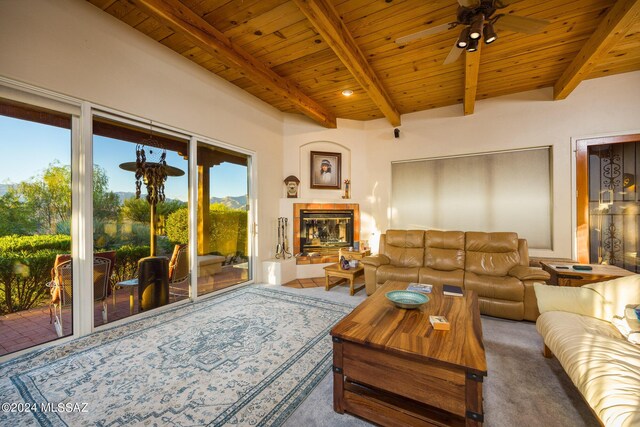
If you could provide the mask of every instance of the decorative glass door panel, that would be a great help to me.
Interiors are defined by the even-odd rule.
[[[588,146],[588,188],[589,208],[588,212],[589,232],[589,262],[593,263],[614,265],[635,272],[640,271],[639,265],[640,247],[638,237],[640,230],[640,213],[637,188],[637,174],[640,169],[640,142],[627,142]]]

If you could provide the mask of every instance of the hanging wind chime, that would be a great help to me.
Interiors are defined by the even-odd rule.
[[[180,176],[184,175],[184,171],[166,164],[166,150],[153,136],[153,131],[152,124],[150,124],[150,136],[136,145],[136,162],[121,163],[120,168],[130,171],[135,172],[136,188],[136,199],[140,199],[143,182],[146,187],[147,192],[146,199],[150,206],[150,256],[156,256],[156,208],[157,204],[165,201],[165,183],[168,176]]]

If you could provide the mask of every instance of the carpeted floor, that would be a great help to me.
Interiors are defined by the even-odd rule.
[[[556,359],[547,359],[542,356],[542,341],[535,328],[535,324],[530,322],[519,322],[482,316],[483,337],[487,356],[488,376],[485,380],[483,390],[484,396],[485,426],[494,427],[535,426],[555,427],[582,426],[599,426],[598,422]],[[332,405],[332,375],[329,373],[283,425],[289,427],[308,426],[327,427],[350,426],[366,426],[371,424],[352,416],[334,413]],[[322,298],[355,306],[365,299],[364,290],[352,297],[348,295],[348,286],[338,286],[327,292],[322,288],[300,289],[287,289],[292,293]]]
[[[299,360],[294,351],[307,348],[305,342],[324,343],[309,353],[309,360],[300,366],[303,370],[287,369],[282,372],[291,377],[290,381],[305,385],[294,389],[302,392],[281,399],[275,409],[267,424],[289,426],[366,426],[371,424],[352,416],[335,414],[332,405],[332,382],[328,330],[342,316],[366,298],[364,291],[349,297],[347,286],[338,286],[327,292],[322,288],[297,289],[277,286],[257,286],[263,290],[243,292],[256,297],[272,289],[279,295],[292,294],[291,298],[279,298],[277,304],[290,304],[273,312],[274,301],[263,302],[258,298],[249,310],[252,314],[239,319],[248,326],[243,329],[236,324],[239,304],[220,305],[227,297],[182,307],[154,317],[125,325],[47,350],[42,350],[0,366],[0,395],[11,401],[19,401],[26,395],[44,390],[55,400],[55,393],[77,392],[76,396],[91,397],[90,402],[101,407],[88,418],[100,424],[102,411],[120,413],[116,423],[124,425],[143,423],[200,425],[207,419],[215,424],[252,425],[258,423],[267,405],[283,387],[268,379],[262,382],[270,385],[260,389],[264,397],[247,413],[237,411],[226,418],[220,418],[218,408],[201,408],[196,397],[213,393],[231,403],[250,395],[250,382],[241,380],[238,374],[253,376],[263,374],[260,366],[237,370],[238,349],[253,355],[259,348],[245,348],[251,341],[236,332],[240,330],[254,334],[272,328],[275,334],[264,334],[263,347],[268,346],[272,360]],[[542,343],[533,323],[509,321],[482,316],[482,323],[489,373],[484,383],[485,426],[595,426],[599,425],[556,359],[545,359],[541,353]],[[149,346],[139,347],[146,337],[161,344],[158,351],[149,352],[153,366],[160,364],[163,368],[147,373],[128,364],[109,364],[109,375],[103,375],[107,361],[119,359],[132,360]],[[30,414],[0,414],[0,425],[32,424],[36,420]],[[229,376],[214,381],[210,369],[213,362],[221,363],[221,374]],[[59,424],[62,418],[51,418],[46,414],[38,414],[40,425]],[[67,366],[73,367],[71,381],[61,381]],[[240,346],[232,352],[226,352],[227,346],[220,337],[227,337],[230,345]],[[279,341],[273,338],[289,330],[294,334]],[[171,413],[158,414],[154,405],[160,408],[172,407]],[[67,422],[86,420],[66,414]],[[313,367],[324,357],[326,361],[321,370]],[[301,343],[297,348],[287,344],[297,339]],[[297,303],[309,306],[303,309],[293,309]],[[150,400],[148,396],[163,397],[157,402]],[[216,339],[200,339],[205,335],[215,335]],[[253,300],[244,298],[241,305],[246,305]],[[80,370],[85,373],[79,378],[74,374]],[[140,408],[144,408],[145,416],[140,418]],[[303,334],[298,322],[308,330]],[[281,327],[282,321],[294,328]],[[312,378],[304,384],[299,378]],[[86,356],[89,349],[95,360]],[[207,373],[193,376],[197,370]],[[325,317],[326,322],[312,323]],[[277,313],[288,313],[285,319]],[[250,355],[246,360],[259,360]],[[65,400],[60,393],[57,401]],[[177,419],[183,413],[187,418]]]

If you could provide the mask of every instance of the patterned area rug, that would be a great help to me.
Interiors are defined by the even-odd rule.
[[[15,412],[0,411],[0,425],[23,425],[64,426],[91,425],[112,426],[132,424],[185,426],[204,425],[280,425],[330,370],[332,347],[329,331],[334,324],[351,311],[351,306],[249,285],[195,304],[189,304],[161,314],[108,330],[53,348],[32,353],[0,365],[0,395],[3,402],[16,403]]]

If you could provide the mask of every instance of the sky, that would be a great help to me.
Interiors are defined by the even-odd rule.
[[[28,180],[44,171],[52,163],[57,161],[62,165],[70,164],[71,155],[70,130],[12,118],[0,115],[0,183],[4,184],[17,183]],[[135,173],[120,169],[119,164],[126,162],[134,162],[136,158],[135,144],[105,137],[94,136],[94,163],[105,169],[109,178],[109,190],[116,192],[135,192]],[[223,163],[211,169],[211,197],[239,196],[247,194],[247,167],[233,164]],[[185,175],[178,177],[169,177],[165,185],[165,194],[167,198],[188,201],[188,186],[187,161],[173,152],[167,151],[167,163],[184,171]]]

